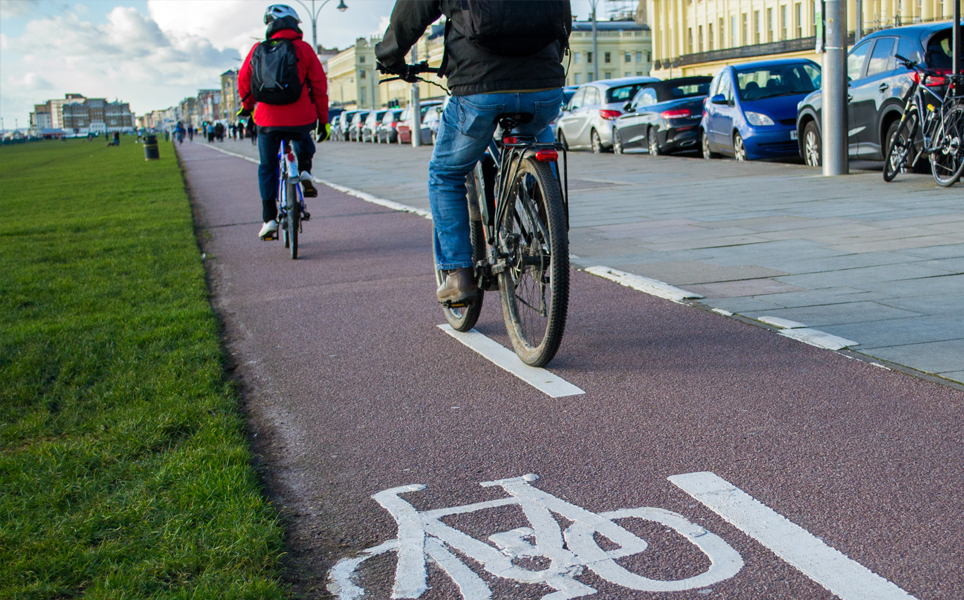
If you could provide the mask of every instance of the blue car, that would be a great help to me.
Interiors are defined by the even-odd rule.
[[[704,159],[717,158],[721,155],[730,155],[741,161],[798,156],[799,151],[797,137],[797,106],[808,94],[820,88],[820,66],[809,59],[779,59],[724,67],[711,82],[708,97],[704,102],[700,130]]]

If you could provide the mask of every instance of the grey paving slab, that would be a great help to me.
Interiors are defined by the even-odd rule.
[[[951,378],[952,374],[956,374],[964,371],[964,340],[950,340],[917,344],[883,347],[870,350],[866,353],[901,365],[909,366],[930,373],[938,374]]]
[[[940,189],[929,176],[902,176],[888,186],[878,172],[854,170],[849,176],[825,178],[817,171],[798,164],[744,163],[684,157],[607,156],[573,151],[570,156],[571,252],[576,266],[608,266],[659,279],[705,295],[705,304],[743,314],[776,314],[814,326],[823,323],[830,333],[874,344],[875,351],[900,348],[897,361],[933,373],[939,368],[957,378],[964,369],[939,362],[956,349],[948,339],[964,309],[964,210],[960,188]],[[427,165],[433,149],[337,142],[318,145],[316,177],[419,208],[427,208]],[[249,144],[229,141],[217,147],[256,157],[258,149]]]

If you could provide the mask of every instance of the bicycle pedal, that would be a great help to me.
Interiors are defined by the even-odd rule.
[[[303,211],[302,214],[301,221],[309,221],[310,219],[310,215],[307,211]]]
[[[260,239],[263,241],[270,241],[277,240],[278,236],[277,232],[274,232],[274,233],[263,236],[262,235]]]

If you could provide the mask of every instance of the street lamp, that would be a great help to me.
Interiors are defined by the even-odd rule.
[[[317,19],[320,12],[330,0],[325,0],[315,9],[315,0],[311,0],[311,9],[300,0],[294,0],[300,5],[309,13],[312,26],[312,31],[313,47],[315,52],[318,52],[317,36],[316,31]],[[336,9],[342,12],[346,11],[348,7],[343,0],[340,0]]]

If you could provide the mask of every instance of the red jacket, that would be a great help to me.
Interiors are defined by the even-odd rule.
[[[256,46],[252,47],[238,74],[238,88],[243,107],[250,110],[254,107],[254,121],[260,127],[286,127],[310,125],[316,121],[328,123],[327,79],[320,61],[308,43],[302,41],[302,33],[291,29],[284,29],[273,33],[272,39],[293,39],[298,59],[299,79],[305,83],[300,97],[296,102],[286,105],[271,105],[263,103],[256,103],[250,94],[251,80],[251,58]]]

